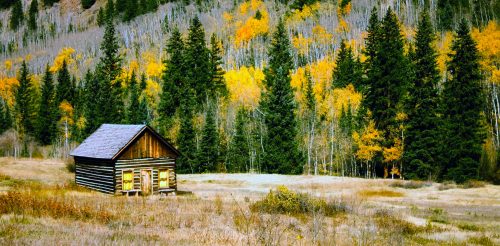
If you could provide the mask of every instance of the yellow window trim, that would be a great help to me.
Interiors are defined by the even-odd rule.
[[[128,169],[130,170],[123,170],[122,173],[122,186],[123,186],[122,190],[133,190],[134,188],[134,170],[132,169]]]
[[[159,169],[158,180],[159,184],[159,188],[168,188],[169,186],[169,178],[170,170],[168,169],[161,169],[160,171]]]

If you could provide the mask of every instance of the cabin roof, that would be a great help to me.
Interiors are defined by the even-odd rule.
[[[169,148],[178,155],[180,155],[177,149],[176,149],[162,137],[152,129],[146,125],[133,125],[111,124],[103,124],[93,133],[86,139],[75,149],[69,154],[72,156],[100,159],[109,159],[114,160],[130,145],[138,138],[141,133],[148,130],[165,144]]]

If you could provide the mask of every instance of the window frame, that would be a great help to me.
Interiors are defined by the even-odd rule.
[[[122,170],[122,191],[127,191],[134,190],[135,187],[134,186],[135,176],[134,169],[124,169],[126,170]],[[131,172],[132,174],[132,178],[131,182],[132,184],[131,189],[125,189],[125,173],[128,173],[126,172]],[[128,180],[127,182],[129,182]]]
[[[168,169],[159,169],[158,172],[158,185],[159,189],[171,188],[170,187],[170,182],[169,178],[170,174],[170,169],[166,168]],[[162,172],[166,172],[167,174],[166,178],[164,179],[161,178],[161,174]],[[165,181],[166,181],[166,186],[162,187],[161,184],[162,180]]]

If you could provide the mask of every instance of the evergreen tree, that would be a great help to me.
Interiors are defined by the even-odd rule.
[[[231,140],[228,150],[227,171],[233,173],[249,172],[250,154],[250,147],[248,142],[246,138],[247,134],[245,130],[245,126],[248,119],[248,112],[244,107],[240,107],[237,112],[235,121],[235,125],[234,134]]]
[[[264,170],[269,173],[292,174],[297,174],[302,173],[303,166],[301,153],[299,151],[297,137],[297,122],[295,113],[296,107],[293,90],[291,84],[290,72],[293,67],[292,58],[290,52],[290,41],[283,22],[281,19],[273,36],[272,43],[269,52],[270,59],[269,63],[269,67],[265,69],[265,85],[267,90],[262,99],[260,105],[264,112],[267,131],[264,159]]]
[[[141,113],[140,96],[140,89],[137,83],[136,78],[135,72],[133,70],[130,80],[130,100],[129,105],[127,111],[127,122],[130,124],[144,124],[145,122],[145,115]]]
[[[106,24],[109,21],[113,21],[115,14],[116,9],[115,11],[114,1],[112,0],[108,0],[105,7],[105,14]],[[123,0],[119,0],[121,1]]]
[[[21,0],[16,0],[14,4],[11,12],[10,21],[10,28],[13,30],[17,30],[21,25],[24,19],[23,9],[22,2]]]
[[[147,125],[148,124],[151,122],[151,118],[149,113],[148,110],[148,104],[147,100],[146,95],[143,95],[140,101],[139,108],[139,115],[144,123],[145,121]],[[147,85],[146,82],[146,75],[143,73],[141,77],[141,81],[139,85],[139,96],[145,90]]]
[[[362,73],[360,65],[354,57],[353,53],[352,48],[347,46],[344,39],[342,40],[340,50],[336,60],[336,66],[333,72],[333,88],[343,88],[352,83],[358,91],[360,90],[362,77]]]
[[[123,13],[125,12],[127,8],[128,0],[118,0],[117,2],[116,0],[115,7],[116,13]]]
[[[29,8],[28,25],[29,29],[31,30],[35,30],[37,29],[37,25],[38,7],[38,1],[36,0],[32,0],[32,1]]]
[[[485,130],[483,126],[482,112],[484,108],[485,101],[481,86],[481,76],[478,51],[475,41],[472,39],[467,22],[463,19],[459,26],[456,38],[452,44],[450,58],[447,69],[452,79],[445,82],[443,92],[443,102],[444,136],[443,153],[446,153],[446,159],[441,174],[441,179],[452,180],[460,183],[470,179],[475,179],[479,178],[478,174],[479,162],[481,157],[482,147],[485,137]]]
[[[11,128],[12,124],[10,114],[9,108],[6,101],[1,97],[0,98],[0,135],[10,128]]]
[[[55,102],[57,107],[65,100],[72,105],[74,93],[74,89],[72,85],[71,76],[68,69],[66,60],[64,60],[61,68],[58,72],[57,80],[58,84],[57,85]]]
[[[366,73],[375,72],[370,70],[375,69],[375,64],[374,64],[381,41],[380,32],[381,24],[378,18],[378,12],[376,7],[374,7],[371,12],[371,15],[369,19],[369,23],[367,29],[367,37],[365,43],[365,47],[364,54],[367,56],[365,65]]]
[[[85,123],[84,136],[87,136],[94,132],[100,125],[102,123],[99,118],[99,113],[101,109],[100,101],[98,97],[101,93],[100,92],[100,84],[98,78],[91,71],[87,71],[85,75],[85,84],[83,94],[84,103],[83,110],[83,114],[85,119]]]
[[[209,55],[209,51],[206,46],[205,37],[205,32],[201,23],[198,17],[195,17],[191,22],[187,39],[185,53],[185,67],[189,68],[184,71],[186,75],[186,80],[195,91],[195,100],[197,107],[195,107],[198,112],[208,97],[211,79],[211,75]]]
[[[41,98],[39,103],[37,123],[36,122],[37,133],[36,137],[37,141],[43,145],[48,145],[52,143],[55,139],[57,135],[57,116],[58,108],[55,99],[55,93],[52,74],[49,69],[49,67],[47,64],[43,80],[41,91]]]
[[[211,97],[222,96],[227,96],[228,92],[224,78],[224,71],[221,66],[223,64],[222,57],[222,49],[220,41],[217,37],[215,33],[211,35],[210,46],[210,63],[211,83],[209,88],[209,94]]]
[[[126,0],[126,7],[125,12],[123,16],[123,20],[127,22],[133,19],[138,15],[139,9],[139,8],[137,0]]]
[[[166,51],[169,57],[163,62],[165,68],[162,77],[163,82],[162,93],[160,97],[159,113],[163,134],[171,128],[172,119],[180,105],[181,92],[184,88],[189,86],[186,82],[185,76],[184,55],[184,43],[180,31],[175,27],[167,44]]]
[[[408,80],[407,60],[404,54],[403,43],[403,39],[397,18],[393,11],[389,8],[378,31],[370,25],[369,31],[373,31],[373,34],[369,33],[367,43],[367,54],[370,54],[367,75],[368,79],[367,84],[368,88],[364,103],[367,108],[371,111],[377,128],[385,132],[386,148],[392,144],[393,135],[398,126],[396,119],[397,112],[401,112],[406,93]],[[371,40],[372,37],[377,37],[381,40]]]
[[[103,41],[101,44],[101,50],[103,55],[100,60],[97,66],[96,73],[100,83],[100,89],[97,94],[98,101],[102,108],[99,111],[98,121],[100,124],[105,123],[121,123],[124,117],[124,107],[122,97],[122,90],[120,81],[115,81],[117,77],[121,72],[121,67],[122,59],[118,51],[119,48],[118,41],[115,35],[115,28],[112,20],[108,20],[106,27]]]
[[[29,135],[33,136],[35,132],[36,108],[37,99],[36,96],[36,89],[30,77],[29,71],[27,65],[25,61],[23,61],[19,75],[19,85],[16,92],[15,101],[16,103],[15,108],[17,117],[19,122],[21,136],[25,136]]]
[[[440,78],[439,72],[437,68],[436,52],[432,46],[435,36],[428,12],[423,12],[418,27],[415,40],[416,48],[415,58],[413,59],[414,73],[415,74],[410,92],[408,115],[409,120],[406,133],[404,158],[405,164],[405,177],[412,179],[428,179],[435,176],[439,169],[440,161],[438,157],[440,155],[441,137],[438,128],[440,121],[437,110],[438,100],[437,88]]]
[[[454,18],[454,14],[452,4],[452,0],[438,0],[437,3],[437,8],[436,12],[439,30],[451,30],[453,27]]]
[[[194,165],[196,161],[195,151],[196,149],[196,135],[193,122],[193,97],[194,93],[191,88],[186,88],[182,91],[184,96],[181,100],[180,107],[180,128],[179,133],[177,139],[177,145],[181,155],[178,160],[178,166],[177,168],[179,173],[194,173],[196,170]]]
[[[215,111],[214,106],[209,104],[208,107],[205,118],[205,123],[202,130],[202,135],[200,145],[199,152],[197,156],[198,166],[198,172],[213,172],[216,170],[216,166],[218,159],[218,148],[219,140],[218,131],[215,120]]]
[[[106,23],[106,15],[105,10],[101,7],[100,6],[97,16],[97,23],[99,27],[101,27],[105,25]]]

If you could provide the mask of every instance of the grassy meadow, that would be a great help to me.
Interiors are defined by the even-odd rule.
[[[37,160],[0,158],[0,245],[46,244],[69,245],[79,244],[92,245],[152,244],[159,245],[340,245],[500,245],[500,187],[478,182],[459,186],[452,183],[441,184],[424,182],[318,176],[294,176],[255,174],[212,174],[178,175],[179,193],[175,196],[124,197],[107,195],[76,186],[73,181],[74,175],[67,170],[64,162],[59,160]]]

